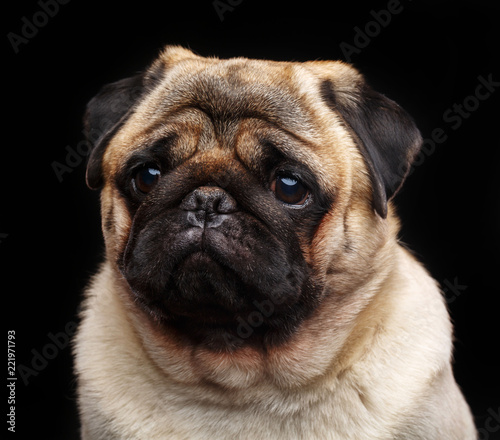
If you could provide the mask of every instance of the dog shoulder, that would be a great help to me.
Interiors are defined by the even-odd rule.
[[[446,305],[438,284],[410,252],[401,247],[398,252],[397,268],[384,286],[385,308],[391,309],[375,333],[369,351],[354,369],[358,388],[364,404],[380,420],[391,416],[391,409],[405,408],[405,414],[400,414],[393,420],[387,420],[386,426],[396,426],[397,439],[454,439],[461,438],[472,440],[476,438],[470,411],[458,386],[454,380],[451,366],[452,354],[452,327]]]

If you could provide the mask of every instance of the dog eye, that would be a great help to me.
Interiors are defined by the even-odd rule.
[[[133,185],[135,190],[140,193],[145,194],[149,193],[154,187],[158,181],[161,173],[158,169],[150,167],[143,167],[136,173],[133,179]]]
[[[271,189],[279,200],[287,204],[292,205],[299,206],[304,204],[308,198],[309,194],[309,190],[300,180],[293,176],[284,174],[282,175],[278,174],[271,185]]]

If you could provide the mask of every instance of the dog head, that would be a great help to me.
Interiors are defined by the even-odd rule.
[[[125,290],[134,310],[160,334],[173,338],[182,345],[199,346],[205,350],[234,352],[246,348],[271,350],[289,342],[308,322],[321,320],[318,310],[328,303],[343,311],[357,287],[381,271],[385,254],[381,251],[395,234],[396,226],[390,203],[402,183],[422,140],[413,120],[395,103],[370,88],[355,68],[340,62],[286,63],[239,58],[224,60],[200,57],[180,47],[168,47],[144,73],[106,86],[88,105],[85,128],[94,147],[88,162],[87,183],[92,188],[102,188],[102,219],[108,259],[126,282]],[[352,305],[343,319],[356,313]]]

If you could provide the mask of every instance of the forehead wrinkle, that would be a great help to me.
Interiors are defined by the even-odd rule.
[[[331,189],[330,184],[331,180],[328,174],[324,170],[322,158],[316,153],[316,149],[311,147],[309,140],[303,138],[295,133],[285,129],[280,129],[278,130],[273,130],[274,136],[268,136],[266,140],[270,140],[273,146],[286,157],[291,160],[304,164],[317,176],[318,180],[325,191],[327,192]]]
[[[220,61],[216,63],[185,62],[164,79],[162,85],[157,89],[155,94],[156,108],[176,108],[186,106],[191,106],[203,110],[214,122],[219,127],[223,127],[225,123],[247,117],[257,117],[270,120],[281,125],[287,125],[294,126],[297,130],[311,125],[310,116],[291,88],[291,84],[280,78],[286,69],[282,66],[270,68],[276,75],[271,74],[269,65],[248,60],[232,60]]]
[[[135,157],[142,156],[144,151],[151,151],[151,148],[157,148],[157,154],[161,148],[158,144],[165,140],[170,139],[168,148],[164,145],[164,155],[169,155],[172,165],[178,164],[196,151],[202,131],[205,125],[203,115],[186,117],[179,112],[175,112],[168,117],[160,117],[154,120],[144,119],[142,114],[134,115],[117,134],[112,140],[105,154],[106,159],[104,163],[108,174],[120,169],[123,163],[127,163]]]
[[[255,160],[260,162],[265,155],[265,151],[274,151],[281,155],[285,160],[298,163],[310,170],[316,177],[318,182],[325,193],[330,194],[336,189],[332,187],[332,179],[328,172],[325,171],[323,166],[325,159],[318,151],[317,146],[309,139],[291,131],[267,121],[255,119],[248,119],[240,123],[238,140],[235,146],[237,156],[242,162]],[[247,148],[251,142],[255,142],[251,148]]]

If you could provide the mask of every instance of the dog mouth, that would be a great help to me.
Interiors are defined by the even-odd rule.
[[[274,230],[276,222],[264,222],[259,216],[240,208],[230,197],[210,189],[206,191],[204,198],[195,192],[195,196],[185,198],[179,206],[164,209],[154,206],[158,211],[136,216],[132,225],[127,246],[118,261],[119,268],[129,285],[134,302],[155,322],[196,342],[204,341],[217,347],[227,346],[227,335],[245,344],[274,332],[293,328],[293,323],[305,313],[304,299],[308,278],[308,267],[291,229]],[[240,338],[242,328],[248,329],[248,321],[259,323],[252,327],[251,337]]]
[[[295,320],[302,314],[301,297],[305,281],[303,268],[288,257],[283,244],[264,230],[255,229],[255,234],[249,236],[240,234],[242,223],[246,223],[244,230],[249,230],[248,223],[254,222],[243,215],[226,221],[218,228],[186,228],[172,222],[167,234],[158,234],[158,228],[150,225],[139,233],[123,259],[121,270],[129,285],[135,303],[155,322],[168,331],[174,331],[180,339],[203,345],[218,350],[233,346],[253,344],[262,345],[264,339],[274,338],[277,333],[282,334],[284,329],[291,329]]]
[[[200,324],[228,324],[235,321],[236,316],[245,312],[249,309],[249,301],[252,291],[251,287],[245,284],[235,272],[211,256],[205,245],[203,250],[196,251],[190,254],[176,265],[164,290],[164,297],[168,302],[167,307],[163,307],[161,313],[164,318],[175,317],[187,318]]]

